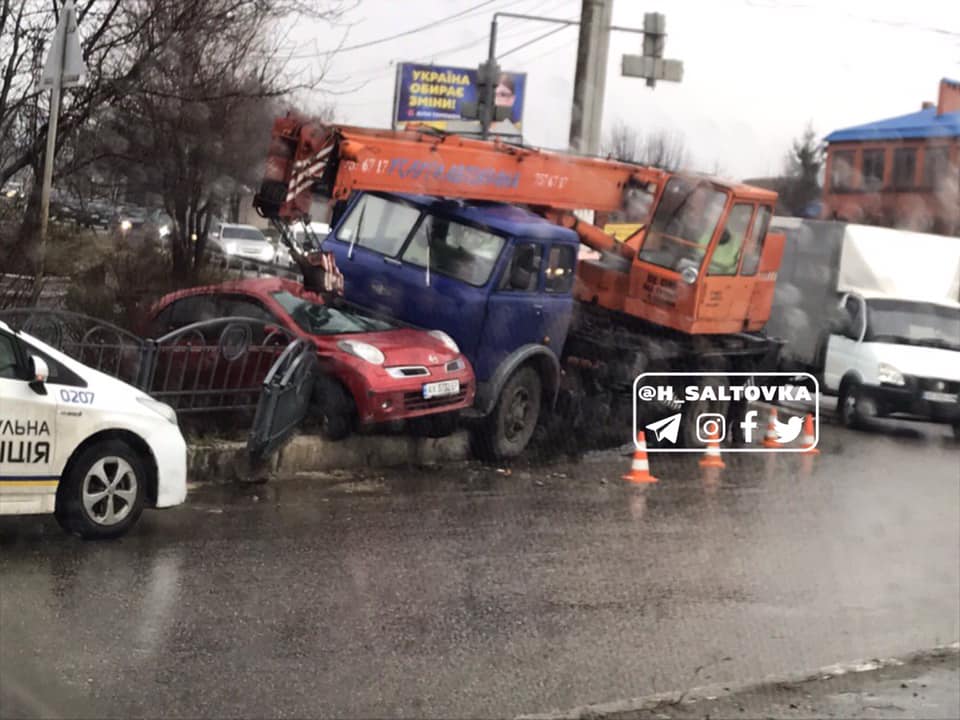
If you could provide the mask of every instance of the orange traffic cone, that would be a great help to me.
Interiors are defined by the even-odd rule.
[[[645,433],[639,432],[637,439],[637,449],[634,454],[630,471],[622,477],[623,479],[632,483],[639,484],[654,483],[658,482],[657,478],[653,477],[650,472],[646,449]]]
[[[724,468],[725,464],[722,460],[719,443],[716,432],[711,432],[709,438],[704,456],[699,463],[700,467],[709,468]]]
[[[808,454],[815,455],[821,453],[815,446],[816,439],[815,437],[813,415],[809,413],[806,415],[803,429],[802,444],[805,449],[803,454]]]
[[[762,445],[766,448],[778,448],[782,447],[778,440],[775,425],[777,418],[777,408],[771,407],[768,419],[768,424],[766,433]]]

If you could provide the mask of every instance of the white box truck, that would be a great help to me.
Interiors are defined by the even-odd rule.
[[[856,426],[873,417],[900,416],[950,424],[960,438],[960,238],[833,222],[776,218],[771,226],[788,237],[777,284],[774,309],[766,331],[788,341],[782,352],[782,370],[805,370],[820,377],[822,391],[838,395],[838,416],[845,425]]]

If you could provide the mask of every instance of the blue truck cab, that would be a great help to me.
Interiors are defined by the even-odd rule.
[[[452,337],[473,365],[478,382],[475,411],[486,420],[475,435],[475,448],[483,455],[498,458],[518,455],[530,439],[542,407],[554,403],[559,386],[561,354],[573,316],[574,299],[572,293],[579,240],[575,233],[524,209],[504,204],[459,202],[430,196],[381,193],[356,193],[334,223],[322,248],[333,253],[345,279],[345,300],[415,326],[443,330]]]

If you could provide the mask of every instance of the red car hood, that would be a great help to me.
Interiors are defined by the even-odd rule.
[[[384,367],[407,365],[424,365],[428,366],[443,364],[459,356],[459,353],[454,353],[444,344],[424,331],[409,329],[396,329],[387,331],[355,334],[340,336],[343,340],[354,340],[376,346],[385,355]]]

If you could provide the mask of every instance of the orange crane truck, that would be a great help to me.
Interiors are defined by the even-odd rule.
[[[475,140],[425,129],[392,131],[316,123],[292,114],[275,121],[264,177],[254,206],[275,223],[306,274],[335,264],[344,275],[344,299],[409,324],[445,330],[472,362],[478,381],[474,446],[484,456],[498,458],[519,455],[539,427],[560,426],[568,438],[608,433],[622,442],[632,433],[633,382],[643,371],[762,371],[775,369],[781,342],[761,332],[770,312],[784,237],[767,231],[777,195],[769,191],[692,174],[671,173],[630,163],[544,151],[498,141]],[[334,205],[330,234],[307,248],[295,247],[288,225],[308,221],[317,194]],[[578,209],[620,214],[625,222],[642,222],[642,229],[622,242],[581,218]],[[692,418],[707,410],[731,415],[743,411],[726,403],[705,401],[656,407]],[[682,422],[681,442],[696,443],[694,421]],[[579,259],[581,243],[600,256]]]

